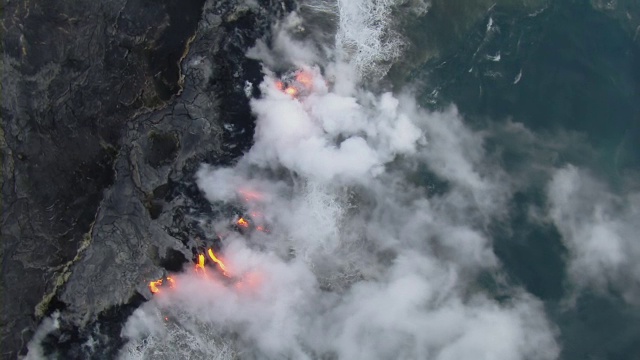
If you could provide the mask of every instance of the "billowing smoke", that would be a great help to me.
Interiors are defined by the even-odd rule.
[[[392,2],[365,0],[318,6],[319,11],[336,10],[336,42],[324,45],[297,35],[302,18],[294,13],[275,29],[273,43],[260,43],[248,54],[263,61],[266,80],[260,85],[261,97],[250,100],[257,120],[254,145],[233,167],[223,168],[203,164],[195,181],[211,203],[239,203],[265,231],[230,231],[223,239],[220,254],[227,269],[227,277],[212,269],[175,275],[175,288],[159,293],[132,315],[122,333],[129,341],[122,353],[122,359],[146,358],[349,359],[552,359],[558,356],[559,347],[539,301],[520,289],[510,289],[507,298],[498,301],[477,283],[478,274],[501,272],[487,228],[490,219],[502,216],[512,190],[499,167],[483,150],[483,135],[466,128],[455,108],[435,113],[420,108],[409,94],[376,93],[360,85],[367,73],[384,74],[386,65],[399,55],[400,45],[388,22]],[[289,64],[289,73],[301,76],[295,89],[283,92],[283,63]]]

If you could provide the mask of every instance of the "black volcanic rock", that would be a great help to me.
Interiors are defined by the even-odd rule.
[[[269,30],[269,22],[291,7],[279,1],[262,1],[260,7],[251,8],[228,1],[130,0],[57,2],[34,0],[27,2],[8,1],[3,5],[2,120],[0,143],[2,154],[2,280],[0,287],[2,298],[2,358],[15,358],[28,341],[41,317],[55,308],[62,309],[62,320],[81,330],[136,296],[136,291],[148,296],[147,282],[163,273],[161,266],[181,252],[188,260],[193,239],[204,234],[195,221],[212,211],[193,183],[193,175],[201,162],[228,163],[250,145],[254,127],[244,90],[246,80],[257,85],[261,78],[259,64],[244,57],[245,50]]]

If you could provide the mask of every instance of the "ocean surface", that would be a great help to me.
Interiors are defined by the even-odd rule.
[[[219,265],[208,266],[208,275],[195,271],[174,274],[176,289],[164,289],[137,310],[122,327],[120,359],[640,359],[640,89],[640,7],[632,1],[593,2],[574,0],[540,1],[401,1],[301,1],[297,12],[275,25],[272,36],[247,54],[263,62],[265,78],[251,104],[256,123],[253,148],[227,168],[204,165],[194,181],[214,206],[231,203],[252,216],[252,232],[234,230],[222,240],[220,256],[229,269],[222,274]],[[214,219],[217,233],[236,218]]]
[[[497,6],[485,14],[465,37],[442,57],[416,66],[404,80],[419,79],[421,98],[425,105],[438,109],[453,102],[473,127],[487,129],[511,120],[525,125],[535,136],[548,139],[551,152],[534,144],[507,138],[509,133],[491,135],[487,145],[499,154],[506,171],[518,174],[523,167],[536,166],[538,161],[559,166],[570,164],[582,167],[607,184],[612,192],[623,198],[638,190],[640,175],[640,44],[636,33],[625,30],[625,24],[604,11],[600,11],[587,1],[551,1],[530,12]],[[544,301],[546,311],[556,325],[562,348],[559,357],[563,359],[640,359],[640,315],[638,304],[625,301],[621,295],[624,290],[608,287],[603,291],[588,289],[576,293],[567,271],[570,254],[557,228],[536,221],[526,214],[530,208],[544,204],[545,178],[532,182],[514,196],[506,232],[501,224],[495,224],[494,249],[510,279]],[[630,274],[620,286],[638,287],[638,278]],[[537,160],[530,152],[553,158]],[[638,244],[640,237],[629,233],[630,240]],[[624,4],[619,2],[617,11],[624,12]],[[570,132],[576,137],[563,138]]]
[[[497,6],[483,15],[483,20],[474,25],[468,34],[442,56],[415,66],[401,81],[421,83],[417,87],[424,105],[433,108],[441,108],[454,103],[472,126],[481,129],[492,129],[506,122],[518,122],[527,127],[535,137],[548,138],[546,146],[513,139],[508,132],[489,135],[487,147],[498,153],[505,169],[514,175],[523,172],[522,168],[539,166],[542,162],[556,166],[571,164],[584,168],[609,186],[610,191],[623,199],[638,190],[640,163],[640,46],[636,33],[625,30],[625,24],[586,1],[552,1],[530,12]],[[511,281],[519,284],[544,302],[545,310],[557,327],[557,336],[562,345],[560,359],[640,359],[640,315],[638,303],[625,301],[621,289],[609,285],[604,289],[583,289],[576,292],[567,270],[572,256],[556,227],[536,220],[527,213],[533,207],[546,206],[545,194],[546,178],[534,179],[513,197],[507,224],[494,224],[494,249]],[[619,286],[637,288],[639,279],[630,274]],[[640,238],[630,233],[629,241],[638,243]],[[421,31],[418,26],[410,31]]]

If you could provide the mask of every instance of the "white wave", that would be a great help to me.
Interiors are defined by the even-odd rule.
[[[519,83],[522,77],[522,69],[520,69],[520,70],[514,79],[513,83],[514,85]]]
[[[400,36],[394,29],[392,11],[397,2],[393,0],[359,0],[355,1],[343,0],[338,0],[339,24],[336,39],[336,48],[341,51],[340,55],[355,66],[362,76],[379,78],[385,75],[392,63],[400,56],[404,44]]]
[[[123,336],[130,338],[141,338],[140,342],[132,341],[127,343],[120,352],[119,358],[130,360],[154,359],[161,360],[186,359],[229,360],[238,358],[232,342],[220,336],[216,329],[212,329],[210,324],[196,321],[186,321],[191,318],[187,315],[177,316],[172,314],[170,318],[160,313],[160,311],[152,302],[136,310],[123,330]],[[178,318],[183,319],[177,323]]]

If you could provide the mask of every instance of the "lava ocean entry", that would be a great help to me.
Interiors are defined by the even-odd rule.
[[[117,102],[157,106],[148,113],[135,111],[137,123],[130,122],[107,167],[113,171],[114,183],[105,191],[93,223],[77,263],[53,268],[63,283],[47,279],[55,297],[28,349],[33,357],[83,358],[67,354],[94,354],[124,360],[159,359],[306,359],[546,360],[619,357],[637,350],[638,323],[640,289],[633,276],[640,274],[640,244],[633,235],[639,233],[640,197],[636,169],[631,167],[634,127],[627,126],[638,108],[638,100],[595,103],[626,94],[635,87],[629,72],[589,74],[602,63],[618,70],[636,62],[638,53],[603,39],[622,30],[607,29],[600,3],[576,1],[468,4],[462,1],[282,1],[205,2],[197,28],[178,61],[181,91],[160,106],[146,90],[163,79],[145,82],[142,90],[118,92]],[[115,36],[137,30],[126,16],[131,2],[117,16]],[[127,48],[122,42],[112,58],[134,58],[147,52]],[[56,207],[72,208],[54,203],[36,218],[56,222]],[[35,44],[27,32],[13,37],[29,53]],[[269,22],[249,38],[237,38],[245,26],[250,32],[263,18]],[[19,150],[14,174],[28,174]],[[29,94],[47,88],[37,81],[25,87]],[[58,103],[74,105],[79,97],[70,93]],[[169,39],[170,28],[146,31]],[[21,261],[25,248],[16,245],[13,261]],[[19,121],[4,131],[13,136],[21,130]],[[82,65],[72,74],[89,82],[80,72],[93,67]],[[585,43],[567,44],[584,31]],[[588,35],[595,25],[603,27],[596,37]],[[10,67],[29,59],[24,53]],[[49,71],[34,76],[48,81]]]
[[[213,248],[209,247],[196,254],[194,258],[194,271],[201,276],[208,279],[214,279],[208,274],[212,271],[228,279],[232,279],[235,284],[243,283],[243,278],[239,278],[230,273],[227,267],[221,258],[214,252]],[[262,220],[262,214],[256,211],[252,211],[250,217],[240,217],[234,222],[230,222],[227,231],[236,231],[241,234],[250,234],[253,230],[268,233],[266,225],[262,224],[259,225],[255,224],[256,220]],[[243,205],[252,208],[259,206],[259,202],[263,200],[264,196],[259,192],[243,189],[238,189],[237,193]],[[166,276],[160,279],[150,281],[148,287],[152,294],[157,294],[166,289],[175,289],[177,285],[176,280],[173,276]],[[250,274],[249,277],[255,279],[254,275]],[[218,235],[218,240],[220,239],[220,235]]]

